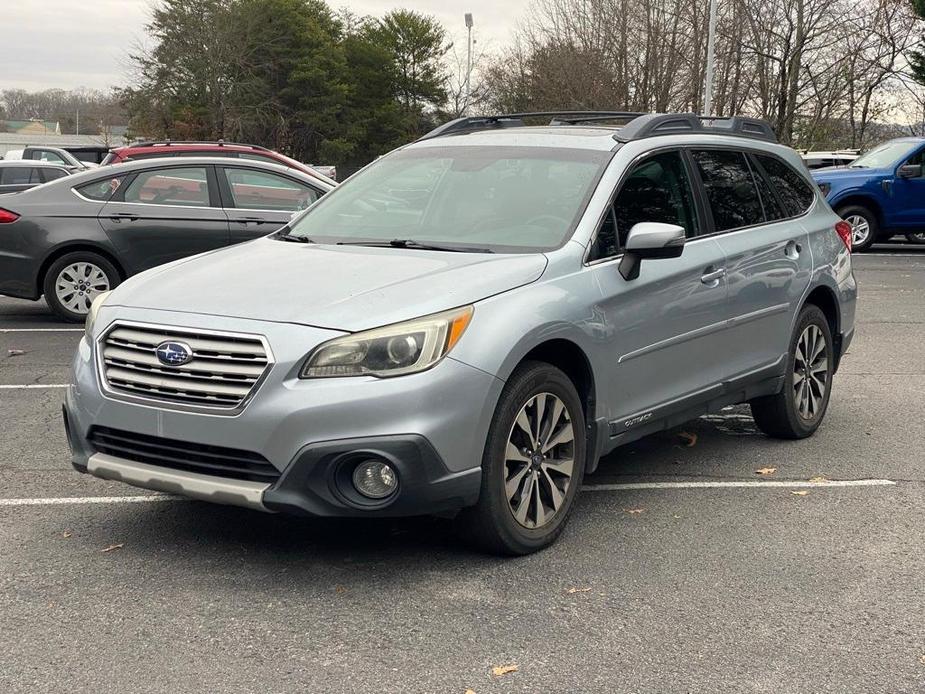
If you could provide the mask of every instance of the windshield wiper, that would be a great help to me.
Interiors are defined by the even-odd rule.
[[[287,233],[277,233],[275,238],[285,241],[289,242],[302,243],[315,243],[312,239],[306,236],[297,236]]]
[[[337,245],[404,248],[420,250],[426,250],[452,252],[483,253],[491,253],[495,252],[487,248],[477,247],[457,246],[418,242],[412,239],[393,239],[389,241],[360,241],[338,242]]]

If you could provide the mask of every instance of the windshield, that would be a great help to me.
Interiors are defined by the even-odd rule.
[[[913,149],[915,143],[905,142],[888,142],[877,147],[862,155],[851,163],[850,168],[884,168],[890,166],[902,158]]]
[[[436,246],[457,246],[459,250],[478,249],[508,252],[552,250],[568,240],[611,154],[607,151],[530,147],[482,147],[452,146],[415,148],[385,156],[323,198],[291,226],[290,236],[309,237],[319,243],[386,243],[401,240]]]

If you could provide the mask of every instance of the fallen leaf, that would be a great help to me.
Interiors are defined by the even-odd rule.
[[[580,588],[576,587],[572,587],[565,591],[569,594],[582,593],[591,591],[591,587]]]
[[[820,476],[817,476],[810,478],[809,482],[815,483],[819,483],[828,482],[827,478]]]
[[[476,692],[470,688],[467,688],[464,694],[476,694]]]
[[[62,533],[62,537],[66,539],[71,537],[72,535],[72,533],[71,532],[66,530]]]
[[[124,544],[125,543],[117,543],[119,544],[114,544],[109,546],[102,550],[101,551],[102,553],[106,553],[111,552],[115,550],[123,548]]]
[[[17,349],[8,349],[8,356],[17,356],[22,355],[26,353],[25,350]]]
[[[637,508],[633,509],[624,509],[625,512],[632,515],[637,515],[643,513],[645,509],[641,508]]]
[[[925,654],[923,654],[920,658],[920,662],[924,665],[925,665]]]
[[[810,494],[810,492],[806,490],[800,490],[798,491],[791,491],[791,494],[794,495],[801,496],[805,496]]]
[[[342,585],[339,585],[335,586],[335,592],[338,593],[342,593],[346,592],[347,589]]]
[[[506,665],[497,666],[492,668],[492,674],[496,677],[500,677],[509,673],[516,672],[518,671],[518,666],[515,664],[510,664]]]
[[[680,438],[682,443],[687,447],[691,447],[695,446],[698,440],[698,437],[696,433],[683,431],[678,433],[678,437]]]
[[[771,467],[766,467],[755,470],[755,474],[762,475],[770,475],[776,472],[777,468]]]

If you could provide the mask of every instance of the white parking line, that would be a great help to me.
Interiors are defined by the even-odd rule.
[[[36,498],[22,498],[0,499],[0,506],[34,506],[76,504],[106,504],[129,503],[141,503],[171,501],[190,501],[185,497],[166,495],[133,496],[89,497]]]
[[[0,386],[0,390],[32,389],[53,389],[68,388],[70,384],[30,384],[16,385],[2,384]]]
[[[860,479],[858,480],[829,480],[816,482],[807,480],[725,481],[702,482],[696,481],[623,483],[613,484],[583,485],[582,490],[588,492],[651,489],[691,489],[714,488],[790,488],[896,486],[896,481],[884,479]],[[29,498],[14,498],[0,499],[0,507],[60,505],[73,504],[102,504],[143,503],[173,501],[190,501],[187,497],[162,494],[139,496],[75,497]]]
[[[869,253],[864,253],[862,257],[885,257],[908,258],[914,258],[925,259],[925,253]]]
[[[725,488],[793,488],[816,487],[848,487],[891,486],[896,485],[895,481],[884,479],[861,479],[857,480],[828,480],[820,481],[798,480],[773,480],[697,481],[621,483],[613,484],[588,484],[582,486],[582,491],[612,491],[650,489],[676,489]]]
[[[13,328],[11,329],[0,329],[0,333],[13,333],[36,332],[85,332],[85,328]]]

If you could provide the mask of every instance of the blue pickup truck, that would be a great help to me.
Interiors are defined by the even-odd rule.
[[[854,161],[847,167],[817,169],[811,173],[833,209],[853,227],[853,250],[863,251],[879,240],[883,241],[896,234],[904,234],[911,243],[925,244],[925,177],[922,172],[925,161],[925,137],[890,140],[872,149]]]

